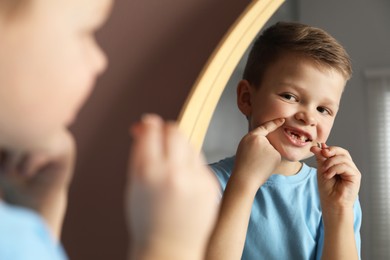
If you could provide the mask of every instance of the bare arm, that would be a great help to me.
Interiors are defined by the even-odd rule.
[[[257,190],[248,188],[246,184],[240,182],[239,178],[234,177],[240,173],[236,172],[236,174],[232,174],[223,196],[218,221],[210,241],[208,249],[207,259],[240,259],[241,257],[245,242],[246,236],[253,200]]]
[[[218,221],[210,241],[207,254],[207,259],[241,259],[246,237],[249,220],[252,206],[255,195],[260,186],[267,180],[281,159],[280,155],[267,140],[266,135],[275,130],[283,124],[284,120],[277,119],[266,123],[247,134],[241,141],[237,151],[235,165],[231,176],[228,183],[223,197]]]
[[[324,149],[312,148],[312,152],[316,155],[318,166],[318,181],[324,225],[324,243],[322,259],[326,260],[358,259],[358,253],[356,245],[354,230],[354,215],[353,206],[357,198],[358,192],[360,187],[361,175],[348,152],[340,147],[327,147],[326,144]]]
[[[355,241],[353,223],[354,225],[354,216],[353,209],[346,212],[325,216],[323,216],[325,233],[324,240],[324,244],[322,258],[323,260],[352,259],[358,259],[358,254]]]

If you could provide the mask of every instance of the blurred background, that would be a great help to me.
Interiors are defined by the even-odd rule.
[[[124,259],[127,251],[128,240],[124,217],[124,203],[123,199],[128,155],[131,141],[128,132],[130,125],[139,119],[143,113],[152,112],[157,113],[167,120],[176,120],[189,92],[205,63],[227,30],[250,2],[249,0],[230,1],[216,0],[188,0],[184,1],[168,0],[149,1],[139,0],[116,0],[111,16],[106,25],[98,33],[97,38],[107,54],[109,61],[109,67],[105,74],[99,79],[96,88],[88,102],[83,108],[72,130],[76,137],[78,149],[78,155],[75,176],[70,190],[69,205],[65,221],[63,237],[64,245],[72,260],[92,260]]]
[[[226,31],[251,1],[194,0],[178,1],[169,0],[149,1],[134,0],[130,1],[116,0],[111,18],[97,36],[109,59],[109,69],[99,80],[95,91],[72,127],[78,146],[78,157],[75,176],[71,187],[68,210],[65,221],[63,241],[71,259],[125,259],[128,242],[132,238],[127,236],[123,208],[123,196],[128,155],[131,142],[128,132],[129,126],[140,118],[143,113],[154,112],[169,120],[175,120],[194,82],[208,58]],[[337,38],[345,47],[352,57],[354,74],[345,91],[341,107],[329,144],[336,144],[349,150],[363,175],[363,183],[360,195],[363,211],[363,257],[369,259],[389,259],[389,225],[387,221],[390,210],[389,201],[390,180],[387,176],[386,165],[378,169],[374,179],[372,161],[387,153],[373,145],[387,144],[382,139],[376,141],[375,137],[387,138],[383,130],[380,135],[374,131],[386,128],[373,126],[384,122],[377,112],[386,110],[374,104],[384,104],[380,98],[386,96],[382,93],[370,94],[368,85],[376,86],[387,80],[386,68],[390,67],[390,33],[387,27],[390,23],[390,2],[383,0],[364,1],[360,0],[328,1],[310,0],[287,0],[268,24],[281,20],[299,21],[323,28]],[[237,144],[246,131],[246,119],[238,113],[235,103],[235,87],[242,74],[245,57],[243,57],[226,88],[214,115],[203,149],[210,162],[234,154]],[[381,190],[375,187],[381,183]]]

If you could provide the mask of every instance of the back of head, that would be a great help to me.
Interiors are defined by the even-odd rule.
[[[329,68],[334,69],[342,74],[346,80],[349,80],[352,74],[351,62],[349,56],[341,44],[324,30],[299,23],[289,22],[279,22],[274,25],[266,29],[255,41],[250,52],[244,72],[243,79],[249,81],[253,86],[257,87],[261,84],[262,78],[267,68],[283,54],[293,52],[313,60],[321,68]]]

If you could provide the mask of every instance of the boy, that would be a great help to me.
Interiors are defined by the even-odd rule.
[[[90,93],[96,79],[106,68],[106,58],[94,38],[94,32],[101,27],[107,17],[112,4],[112,0],[0,0],[0,205],[0,259],[47,259],[54,260],[67,258],[59,242],[64,214],[66,209],[68,188],[73,172],[75,148],[73,139],[67,128],[75,118],[78,110]],[[217,185],[215,179],[178,130],[176,124],[164,123],[158,116],[148,115],[133,127],[134,144],[130,160],[128,204],[129,213],[127,219],[132,232],[131,256],[140,259],[196,259],[202,259],[216,212],[216,204],[203,194],[217,194]],[[191,199],[191,208],[186,204]]]
[[[343,90],[352,73],[349,57],[341,45],[332,37],[322,30],[301,24],[280,22],[269,28],[255,41],[249,56],[242,81],[237,86],[237,103],[240,110],[248,119],[249,132],[241,141],[238,147],[236,156],[210,165],[224,190],[219,218],[210,242],[208,252],[209,259],[314,259],[358,259],[360,255],[360,241],[361,209],[357,199],[361,175],[347,151],[342,148],[325,144],[335,119]],[[311,157],[313,152],[317,160],[318,171],[299,161]]]

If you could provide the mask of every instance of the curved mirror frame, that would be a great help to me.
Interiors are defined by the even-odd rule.
[[[180,128],[188,137],[196,149],[200,150],[202,146],[212,115],[223,91],[231,75],[244,53],[263,26],[285,0],[253,0],[227,32],[207,62],[195,83],[183,107],[178,119]]]

